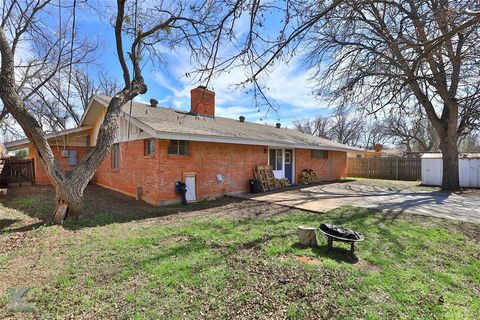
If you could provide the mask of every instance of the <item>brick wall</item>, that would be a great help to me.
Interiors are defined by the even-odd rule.
[[[120,165],[119,169],[112,169],[111,162],[111,155],[110,153],[98,168],[94,177],[94,182],[105,187],[133,196],[135,196],[137,187],[142,187],[142,199],[150,203],[155,203],[158,186],[158,177],[157,172],[159,164],[159,158],[157,153],[151,156],[144,156],[144,140],[137,140],[126,143],[120,143]],[[159,146],[158,141],[156,141],[155,150],[157,151]]]
[[[268,153],[265,146],[256,146],[200,142],[189,142],[189,156],[167,155],[168,140],[155,140],[155,154],[151,156],[144,156],[144,139],[119,144],[121,157],[119,169],[111,169],[111,156],[109,155],[99,167],[94,177],[94,182],[106,187],[135,197],[137,187],[142,187],[142,200],[152,204],[166,204],[179,201],[180,197],[175,192],[175,181],[184,180],[184,173],[196,173],[196,179],[197,199],[204,199],[213,196],[218,196],[228,193],[245,192],[249,189],[248,180],[253,178],[253,169],[255,165],[264,165],[268,163]],[[300,171],[306,168],[312,168],[321,179],[327,181],[346,177],[346,152],[328,151],[328,159],[312,159],[310,149],[295,149],[295,173],[297,178]],[[37,158],[35,151],[31,147],[29,156],[34,159],[36,184],[46,184],[50,183],[43,166]],[[52,145],[52,150],[58,160],[63,171],[75,168],[68,164],[68,158],[60,157],[61,148]],[[78,150],[78,160],[83,158],[87,152],[87,147],[67,147],[67,150]],[[222,182],[217,182],[217,173],[224,177]]]
[[[345,178],[347,173],[347,156],[346,152],[336,151],[328,151],[328,159],[323,159],[311,158],[311,149],[295,149],[295,170],[297,179],[300,172],[304,169],[313,169],[322,181],[330,181]]]
[[[29,158],[34,159],[35,181],[36,185],[46,185],[51,183],[46,173],[45,167],[39,158],[37,153],[33,147],[29,147]],[[51,149],[61,168],[65,174],[67,170],[73,170],[76,166],[70,165],[68,157],[61,157],[61,152],[64,148],[63,147],[51,145]],[[66,150],[77,150],[77,158],[78,162],[86,155],[87,151],[87,147],[79,147],[67,146]]]
[[[265,165],[268,161],[268,153],[264,147],[258,146],[239,145],[201,142],[189,142],[189,156],[178,155],[167,155],[168,140],[156,140],[155,155],[148,157],[144,156],[144,144],[143,139],[126,143],[121,143],[121,155],[120,168],[116,170],[111,170],[111,159],[110,154],[98,169],[94,180],[101,185],[134,196],[137,187],[142,187],[142,199],[153,204],[166,204],[181,199],[175,192],[175,182],[184,179],[184,173],[196,173],[196,179],[197,199],[203,199],[212,196],[217,196],[227,193],[244,192],[248,190],[248,180],[253,178],[253,169],[255,165]],[[217,182],[217,174],[222,174],[223,182]]]

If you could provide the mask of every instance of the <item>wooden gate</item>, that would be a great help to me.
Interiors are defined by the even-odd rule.
[[[369,158],[348,158],[347,163],[348,167],[348,171],[347,175],[353,177],[384,179],[395,180],[405,180],[414,181],[421,180],[421,159],[419,158],[380,157],[371,157]]]
[[[33,159],[20,160],[12,158],[6,159],[0,159],[0,185],[12,187],[17,186],[27,186],[31,185],[35,183],[35,177],[34,170]]]

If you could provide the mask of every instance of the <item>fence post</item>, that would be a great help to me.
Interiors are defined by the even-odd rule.
[[[396,159],[396,173],[395,177],[397,177],[394,179],[398,180],[399,172],[399,159],[398,157],[394,158]]]
[[[367,178],[370,178],[370,158],[366,158],[367,162]]]

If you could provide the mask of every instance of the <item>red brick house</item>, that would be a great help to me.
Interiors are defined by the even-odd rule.
[[[187,200],[192,201],[228,194],[234,194],[248,191],[248,180],[252,178],[255,165],[271,165],[277,178],[287,177],[294,184],[300,171],[306,168],[312,168],[323,181],[345,178],[346,172],[347,151],[358,150],[329,140],[301,133],[296,130],[244,121],[244,116],[236,120],[215,116],[215,93],[199,86],[191,91],[191,111],[186,112],[156,106],[155,99],[150,105],[136,102],[126,104],[119,120],[119,129],[111,152],[97,170],[93,183],[133,196],[139,195],[146,202],[157,205],[177,202],[181,199],[175,192],[175,181],[185,181],[187,185]],[[49,141],[62,169],[68,174],[91,148],[95,148],[97,135],[109,101],[108,97],[94,96],[84,114],[78,127],[47,135]],[[35,160],[36,156],[28,140],[24,139],[5,144],[9,151],[28,147],[30,156]],[[34,161],[36,184],[48,184],[49,180],[41,163]]]

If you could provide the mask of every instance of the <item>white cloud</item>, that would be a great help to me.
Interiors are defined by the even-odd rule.
[[[325,112],[328,107],[327,102],[314,94],[314,82],[310,81],[311,75],[301,63],[301,57],[293,58],[289,63],[279,63],[263,76],[263,82],[266,86],[265,93],[269,100],[275,105],[279,107],[277,113],[264,107],[258,113],[251,94],[247,93],[247,89],[239,86],[247,77],[246,69],[238,68],[216,75],[209,84],[209,88],[213,89],[216,94],[216,111],[217,115],[236,119],[240,115],[248,116],[247,121],[259,121],[260,117],[264,121],[275,122],[279,120],[287,125],[291,126],[292,120],[311,117]],[[195,80],[185,75],[194,69],[194,65],[190,63],[190,55],[187,50],[179,49],[168,55],[169,65],[169,72],[156,70],[151,73],[152,80],[163,90],[162,96],[158,98],[161,105],[185,110],[190,104],[190,90],[198,84]]]

